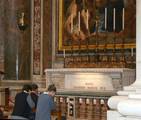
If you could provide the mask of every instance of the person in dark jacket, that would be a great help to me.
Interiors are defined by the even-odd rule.
[[[31,115],[30,113],[30,118],[31,120],[35,120],[35,114],[38,100],[38,85],[34,83],[31,84],[32,90],[28,96],[27,99],[27,101],[29,105],[32,110]]]
[[[32,89],[32,90],[30,94],[32,99],[35,104],[35,108],[36,110],[38,99],[38,85],[34,83],[31,85]]]
[[[15,98],[15,102],[13,111],[11,117],[11,119],[15,119],[13,120],[17,119],[26,120],[31,120],[29,118],[31,111],[31,109],[29,105],[28,106],[27,97],[28,96],[30,91],[32,90],[30,85],[29,84],[25,84],[22,89],[22,92],[18,93]]]
[[[49,86],[47,92],[42,93],[39,97],[37,105],[36,115],[35,120],[51,120],[51,111],[54,110],[55,110],[55,104],[53,98],[56,92],[56,88],[54,84],[50,85]]]

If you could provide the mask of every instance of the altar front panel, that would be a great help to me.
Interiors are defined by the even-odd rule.
[[[127,86],[133,83],[135,79],[135,71],[134,69],[116,68],[115,69],[111,68],[91,68],[83,69],[85,68],[80,69],[78,68],[74,69],[70,69],[64,68],[66,69],[47,69],[45,70],[46,74],[46,87],[50,84],[54,84],[56,85],[58,90],[63,90],[61,91],[70,90],[75,90],[82,91],[86,90],[91,91],[98,91],[96,90],[105,91],[105,90],[110,91],[108,90],[115,91],[120,90],[124,87],[122,86]],[[92,80],[88,81],[89,77]],[[88,88],[89,86],[89,89],[85,89]],[[113,85],[113,90],[112,88]],[[108,88],[110,87],[111,89]]]

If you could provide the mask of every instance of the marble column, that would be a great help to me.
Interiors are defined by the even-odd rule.
[[[123,91],[119,91],[118,94],[120,96],[115,96],[110,98],[108,102],[111,109],[115,109],[114,111],[112,110],[108,111],[107,117],[108,116],[107,120],[114,120],[112,119],[121,120],[141,120],[141,86],[141,53],[140,55],[141,50],[140,46],[141,42],[141,33],[140,35],[141,29],[141,0],[136,0],[137,10],[136,18],[137,18],[136,24],[137,29],[136,40],[136,74],[136,81],[130,86],[126,87],[125,86]]]
[[[137,5],[136,10],[137,8],[136,19],[137,17],[136,24],[137,29],[135,30],[137,30],[136,39],[136,53],[137,51],[136,56],[137,54],[136,59],[136,80],[134,84],[131,86],[135,86],[135,88],[141,88],[141,52],[140,54],[141,50],[141,46],[140,48],[141,42],[141,33],[140,35],[141,29],[141,1],[140,0],[136,0],[137,4],[135,5]]]

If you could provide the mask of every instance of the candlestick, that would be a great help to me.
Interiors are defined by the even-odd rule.
[[[80,12],[78,12],[78,30],[80,33]]]
[[[133,48],[131,48],[131,56],[133,56]]]
[[[115,7],[113,10],[113,31],[115,31]]]
[[[63,55],[65,59],[65,49],[63,49]]]
[[[107,8],[105,8],[105,31],[107,28]]]
[[[73,13],[71,16],[71,34],[73,31]]]
[[[125,26],[124,25],[125,12],[124,8],[123,7],[123,11],[122,22],[122,27],[123,31]]]
[[[19,24],[24,25],[24,19],[25,15],[23,11],[21,14],[21,17],[19,21]]]
[[[89,17],[88,12],[88,8],[87,11],[87,20],[86,27],[88,31],[89,24],[88,23]]]

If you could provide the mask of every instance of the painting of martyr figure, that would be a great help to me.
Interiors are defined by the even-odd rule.
[[[95,44],[91,41],[95,41],[93,39],[97,34],[98,33],[102,34],[106,32],[111,33],[109,32],[114,32],[119,33],[125,30],[125,18],[122,18],[126,16],[125,12],[126,12],[124,8],[126,7],[125,4],[124,0],[59,0],[59,50],[66,49],[74,45],[79,45],[81,40],[81,44],[85,44],[84,40],[85,41],[89,41],[88,45],[92,45]],[[135,15],[135,11],[133,8],[133,12],[131,16],[131,17]],[[133,2],[135,1],[133,0],[129,0]],[[129,1],[128,4],[130,3]]]

